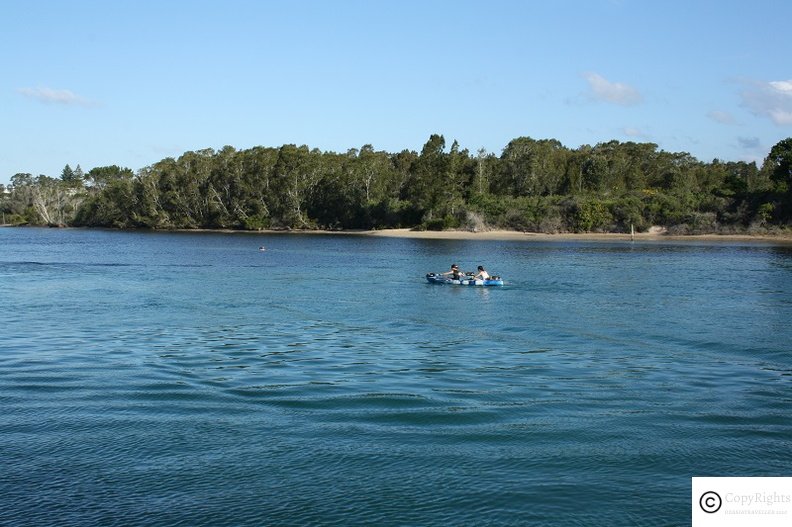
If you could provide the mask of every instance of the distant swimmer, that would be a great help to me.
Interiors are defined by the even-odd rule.
[[[259,251],[264,252],[262,251],[266,251],[266,250],[265,246],[260,246],[259,249]]]

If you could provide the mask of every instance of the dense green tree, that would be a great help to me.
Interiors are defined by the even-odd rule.
[[[78,164],[74,170],[73,173],[73,178],[75,182],[79,183],[81,186],[85,175],[84,172],[79,164]]]
[[[764,162],[764,166],[771,180],[775,186],[776,191],[783,194],[789,192],[792,188],[792,138],[787,138],[774,145]]]
[[[446,194],[446,186],[455,187],[455,182],[445,180],[448,176],[448,157],[445,151],[445,137],[434,133],[424,145],[420,154],[411,168],[406,187],[406,199],[412,203],[421,215],[421,221],[426,222],[442,221],[443,213],[443,199]]]
[[[496,193],[508,194],[515,197],[532,195],[536,194],[536,168],[536,156],[532,149],[536,141],[527,137],[522,137],[510,141],[503,151],[501,158],[501,169],[497,179],[495,189]]]
[[[497,162],[495,156],[482,147],[476,153],[474,175],[472,183],[470,187],[469,196],[472,197],[485,194],[490,192],[490,183],[492,179],[493,169],[493,165]]]
[[[74,224],[84,226],[96,226],[122,228],[139,227],[134,219],[136,202],[132,180],[125,178],[110,179],[100,193],[96,194],[87,200],[84,206],[80,208],[76,215]]]
[[[509,142],[499,157],[480,149],[475,156],[454,141],[447,150],[444,136],[432,134],[419,153],[407,149],[391,155],[368,145],[342,153],[324,152],[304,146],[258,147],[239,151],[230,146],[187,152],[176,159],[169,157],[133,173],[116,165],[93,168],[76,182],[82,169],[72,171],[67,164],[60,179],[21,173],[14,175],[0,206],[12,223],[61,224],[168,229],[173,228],[372,228],[405,226],[431,229],[495,227],[548,232],[573,231],[627,231],[659,224],[679,233],[769,229],[792,221],[791,138],[777,143],[759,170],[755,163],[714,161],[704,164],[685,152],[663,152],[655,144],[612,141],[570,150],[557,141],[520,137]]]
[[[312,227],[311,220],[305,211],[305,207],[312,191],[321,180],[321,167],[318,150],[311,150],[305,145],[298,147],[292,144],[281,147],[274,169],[274,176],[277,186],[275,194],[275,206],[278,212],[282,225],[287,227],[306,228]]]
[[[83,179],[86,181],[93,191],[101,191],[112,181],[120,179],[132,179],[134,175],[133,171],[128,168],[122,168],[116,165],[110,165],[112,166],[94,167],[85,174]]]
[[[771,190],[773,194],[764,205],[763,214],[765,218],[773,217],[782,222],[792,222],[792,138],[787,138],[774,145],[764,162],[762,172],[772,185]]]
[[[562,186],[559,190],[561,194],[568,195],[574,195],[583,193],[585,188],[584,185],[586,181],[585,173],[585,169],[592,151],[592,147],[588,145],[581,145],[578,149],[571,151],[567,157],[567,165],[565,171],[566,176]]]
[[[32,196],[35,182],[31,173],[18,173],[11,177],[10,184],[11,193],[4,206],[5,210],[9,212],[9,223],[39,223],[40,219],[33,208],[32,203]]]
[[[71,182],[75,180],[75,174],[73,170],[67,163],[61,173],[61,180],[65,182]]]
[[[75,170],[73,170],[68,163],[62,171],[60,179],[63,184],[70,188],[81,188],[83,185],[83,172],[79,164]]]
[[[274,179],[275,169],[279,153],[279,149],[273,148],[256,147],[239,153],[241,165],[241,178],[231,187],[226,190],[232,203],[231,207],[240,219],[243,227],[257,229],[270,227],[272,223],[272,211],[275,203],[274,198],[276,188],[270,184]]]
[[[506,193],[513,196],[544,196],[556,194],[563,186],[568,185],[567,171],[569,163],[570,153],[561,143],[555,140],[537,140],[527,137],[522,137],[511,141],[506,147],[501,155],[500,172],[496,181],[494,189],[496,193]]]
[[[14,218],[15,223],[24,223],[54,225],[65,225],[71,222],[73,217],[84,198],[84,194],[74,187],[72,182],[55,179],[42,175],[35,177],[28,173],[17,173],[11,179],[11,192],[5,207]]]

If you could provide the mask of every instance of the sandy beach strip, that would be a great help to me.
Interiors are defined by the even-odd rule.
[[[420,231],[409,229],[385,229],[381,230],[355,231],[342,231],[342,232],[384,237],[393,237],[423,239],[456,240],[489,240],[512,241],[648,241],[672,240],[677,241],[713,241],[736,242],[757,242],[787,244],[792,244],[792,234],[778,235],[719,235],[715,234],[699,235],[686,235],[674,236],[661,233],[636,233],[632,235],[628,233],[575,233],[553,234],[499,230],[477,232],[463,231]]]
[[[621,233],[563,233],[551,234],[503,230],[492,230],[476,232],[459,230],[431,231],[427,230],[415,230],[407,228],[365,230],[360,229],[338,230],[302,229],[273,229],[251,230],[219,229],[174,229],[170,232],[195,233],[199,232],[256,235],[256,234],[279,235],[349,235],[436,240],[522,241],[531,242],[554,241],[590,241],[623,242],[640,241],[733,242],[762,243],[780,245],[792,245],[792,233],[754,235],[740,234],[669,235],[663,232]]]

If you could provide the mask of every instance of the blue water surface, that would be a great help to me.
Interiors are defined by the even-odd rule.
[[[81,526],[392,525],[689,525],[691,476],[791,476],[792,468],[792,247],[774,244],[711,242],[443,241],[342,235],[171,233],[2,228],[0,238],[0,524]],[[469,271],[481,264],[507,280],[503,288],[460,287],[426,284],[423,274],[447,270],[452,262]]]

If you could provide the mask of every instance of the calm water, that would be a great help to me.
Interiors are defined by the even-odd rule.
[[[330,235],[175,234],[3,228],[0,239],[0,525],[212,525],[684,525],[690,522],[690,478],[694,475],[792,475],[792,248],[758,244],[429,241]],[[481,263],[508,281],[503,289],[465,288],[426,284],[423,273],[446,270],[453,261],[468,270]]]

